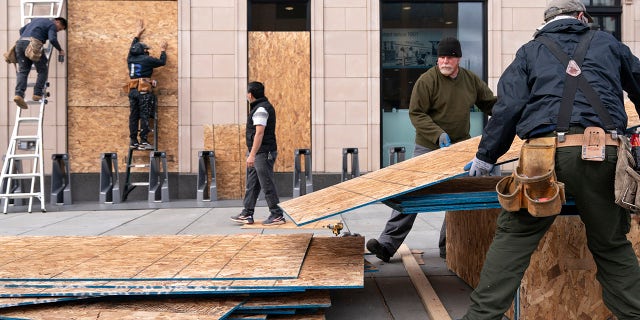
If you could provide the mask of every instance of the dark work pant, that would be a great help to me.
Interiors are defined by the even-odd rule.
[[[395,253],[405,240],[411,230],[416,218],[417,214],[404,214],[396,210],[392,210],[391,216],[387,222],[383,231],[378,239],[379,243],[386,248],[388,252],[392,255]],[[439,246],[441,256],[446,253],[446,223],[444,220],[440,232]],[[416,145],[414,152],[414,157],[422,155],[433,150],[417,145]]]
[[[137,140],[138,132],[138,127],[140,127],[140,138],[142,142],[147,141],[149,130],[149,119],[153,117],[157,101],[155,95],[151,93],[140,94],[137,89],[132,89],[129,93],[130,111],[129,122],[130,140]]]
[[[588,247],[594,258],[597,268],[596,278],[602,286],[602,295],[604,303],[620,320],[631,319],[640,319],[640,269],[636,255],[626,235],[630,229],[630,216],[624,209],[614,204],[614,181],[617,156],[615,147],[607,146],[605,162],[585,161],[581,160],[581,146],[556,149],[556,173],[559,181],[565,182],[566,194],[574,197],[580,217],[585,226]],[[463,319],[501,319],[503,314],[510,306],[524,273],[529,265],[531,255],[538,246],[539,242],[557,216],[538,218],[533,217],[525,210],[517,212],[503,211],[498,218],[496,234],[488,252],[481,273],[480,282],[471,295],[471,307]]]
[[[261,190],[263,190],[268,207],[271,214],[282,215],[283,211],[278,205],[279,199],[274,181],[274,166],[277,156],[277,151],[270,151],[272,152],[257,153],[255,159],[254,167],[247,167],[246,174],[246,189],[243,204],[244,206],[243,213],[253,215],[258,197]]]
[[[47,57],[43,54],[40,60],[34,63],[25,56],[25,49],[29,44],[29,40],[20,40],[16,42],[16,57],[18,61],[17,67],[18,65],[15,93],[15,95],[20,96],[24,98],[27,85],[28,78],[32,65],[35,65],[37,76],[33,94],[36,95],[42,96],[44,92],[44,86],[48,77]]]

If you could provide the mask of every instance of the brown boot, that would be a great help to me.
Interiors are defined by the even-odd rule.
[[[33,94],[35,95],[32,96],[32,100],[38,102],[42,99],[42,96],[38,95]]]
[[[28,107],[28,106],[24,100],[24,98],[18,95],[16,95],[13,100],[17,105],[19,107],[23,109],[27,109]]]

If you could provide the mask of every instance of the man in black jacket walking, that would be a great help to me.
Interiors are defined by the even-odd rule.
[[[230,217],[232,221],[244,224],[254,224],[253,216],[257,199],[261,190],[263,190],[270,213],[269,217],[261,223],[265,225],[276,225],[285,223],[283,212],[278,205],[279,199],[274,181],[274,165],[277,157],[276,124],[276,111],[264,94],[264,85],[259,82],[250,82],[248,86],[247,100],[250,104],[250,110],[247,118],[246,129],[246,144],[248,148],[246,162],[246,187],[243,205],[244,209],[240,214]]]

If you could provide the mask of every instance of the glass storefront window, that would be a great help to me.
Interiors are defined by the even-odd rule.
[[[444,37],[450,36],[458,38],[461,43],[463,56],[460,62],[460,66],[477,74],[481,79],[486,79],[485,47],[486,29],[486,11],[483,2],[454,2],[450,1],[444,2],[411,2],[381,1],[381,66],[382,160],[383,167],[389,165],[389,149],[395,147],[405,147],[407,159],[413,155],[415,131],[408,117],[409,102],[414,83],[423,72],[436,65],[438,42]],[[480,135],[484,116],[473,106],[469,106],[472,113],[471,136]]]

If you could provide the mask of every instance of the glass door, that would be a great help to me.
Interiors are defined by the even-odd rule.
[[[460,66],[473,72],[483,79],[487,79],[486,52],[486,7],[482,1],[445,1],[415,1],[411,2],[381,1],[381,124],[382,128],[381,147],[381,162],[383,167],[390,165],[389,150],[395,147],[405,147],[406,151],[405,158],[409,158],[413,155],[415,132],[408,115],[409,102],[413,85],[420,75],[437,64],[437,47],[440,39],[449,36],[457,37],[461,43],[463,56],[460,62]],[[469,106],[471,114],[471,136],[480,136],[485,116],[474,106]]]

